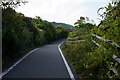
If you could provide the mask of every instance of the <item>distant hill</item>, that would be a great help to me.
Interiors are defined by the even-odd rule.
[[[71,25],[63,23],[52,22],[50,23],[54,25],[52,26],[56,26],[60,25],[67,29],[73,28],[71,29],[75,28]]]

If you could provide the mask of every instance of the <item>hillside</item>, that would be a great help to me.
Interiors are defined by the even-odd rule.
[[[73,26],[68,24],[62,23],[52,22],[50,23],[54,25],[52,26],[56,26],[60,25],[64,27],[65,28],[70,29],[68,28],[73,28]]]

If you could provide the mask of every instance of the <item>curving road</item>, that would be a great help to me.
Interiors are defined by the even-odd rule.
[[[39,48],[33,52],[24,59],[16,66],[4,76],[2,80],[7,79],[11,79],[11,80],[24,78],[28,79],[26,78],[35,78],[39,80],[44,78],[46,79],[50,78],[59,79],[57,78],[62,79],[70,79],[70,77],[67,69],[64,62],[62,57],[61,56],[60,52],[58,48],[58,45],[66,39],[62,39],[60,40],[59,40],[48,45],[46,45],[42,47]]]

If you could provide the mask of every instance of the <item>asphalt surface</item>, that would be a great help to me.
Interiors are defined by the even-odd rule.
[[[62,39],[60,40],[59,40],[48,45],[46,45],[42,47],[41,47],[35,51],[27,57],[15,67],[3,77],[3,79],[6,78],[70,78],[70,77],[67,70],[62,58],[60,53],[58,49],[58,45],[66,39]]]

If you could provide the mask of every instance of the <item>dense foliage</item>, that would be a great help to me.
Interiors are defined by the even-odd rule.
[[[68,35],[69,30],[64,28],[65,27],[60,26],[56,26],[55,29],[56,31],[57,39],[64,37],[67,37]]]
[[[87,79],[90,78],[88,79],[92,78],[90,79],[96,78],[97,75],[95,70],[95,72],[91,70],[95,69],[95,67],[90,66],[88,67],[89,64],[92,64],[90,63],[88,63],[91,58],[89,55],[91,55],[88,53],[93,52],[94,52],[96,48],[96,45],[92,42],[90,33],[90,29],[91,29],[95,26],[90,23],[76,23],[78,24],[75,29],[76,30],[74,30],[70,33],[69,34],[67,42],[66,40],[65,42],[62,46],[63,49],[65,53],[67,58],[69,59],[76,74],[78,74],[80,78],[84,79],[87,78]],[[73,42],[69,42],[69,41],[73,41]],[[93,74],[96,74],[96,77],[95,75],[94,75]],[[74,42],[75,40],[77,42]]]
[[[70,32],[62,27],[60,28],[62,29],[57,29],[59,28],[53,26],[52,24],[45,20],[40,19],[40,17],[36,16],[38,17],[32,18],[26,17],[22,14],[21,13],[17,13],[15,10],[10,7],[6,7],[8,8],[3,8],[2,11],[3,15],[2,13],[2,41],[3,39],[2,45],[3,61],[3,66],[6,62],[7,61],[11,60],[9,59],[13,59],[17,56],[21,56],[25,54],[21,54],[21,51],[23,51],[30,48],[34,48],[50,42],[64,37],[67,37],[67,34]],[[58,30],[62,31],[60,32],[58,32]]]
[[[120,61],[120,46],[119,48],[120,40],[120,1],[116,0],[115,0],[111,3],[109,3],[109,5],[107,7],[101,8],[97,11],[99,12],[99,10],[103,9],[107,10],[102,14],[99,14],[103,19],[99,25],[95,27],[88,28],[87,26],[85,29],[84,25],[85,23],[85,19],[86,18],[82,17],[74,24],[77,24],[75,30],[69,34],[69,38],[77,38],[76,41],[78,42],[71,42],[71,43],[67,41],[63,44],[63,50],[65,51],[66,55],[71,62],[74,69],[77,74],[83,79],[88,78],[86,79],[94,80],[103,79],[101,80],[108,79],[118,79],[120,76],[120,65],[119,67]],[[93,34],[99,36],[98,38],[95,36],[90,36]],[[79,40],[85,40],[83,41],[77,41]],[[88,30],[85,30],[86,29]]]
[[[96,50],[98,55],[99,54],[100,54],[102,58],[102,60],[106,63],[102,64],[107,66],[106,67],[102,69],[106,72],[101,72],[108,75],[102,75],[105,76],[109,76],[109,78],[115,79],[119,77],[120,77],[119,72],[120,74],[120,68],[119,64],[120,62],[118,61],[115,60],[117,59],[113,59],[113,56],[117,56],[117,58],[120,58],[120,47],[116,46],[117,45],[115,44],[120,45],[120,1],[118,0],[114,0],[111,4],[110,2],[108,6],[104,8],[100,8],[98,11],[102,9],[103,9],[107,10],[102,14],[99,15],[103,18],[103,19],[99,25],[92,30],[91,29],[91,34],[94,34],[102,37],[104,38],[99,40],[97,38],[93,37],[91,38],[95,41],[98,41],[96,42],[102,46]],[[103,40],[104,39],[108,40],[107,41]]]
[[[55,28],[52,24],[45,20],[42,20],[40,17],[36,16],[36,18],[32,19],[32,21],[37,28],[39,28],[39,29],[44,31],[45,32],[44,36],[46,41],[49,42],[57,38],[55,37],[57,36],[55,30]]]

